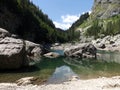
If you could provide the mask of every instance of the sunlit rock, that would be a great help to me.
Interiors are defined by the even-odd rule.
[[[65,56],[71,57],[75,58],[73,57],[78,58],[82,58],[80,59],[85,58],[96,58],[96,56],[97,50],[95,46],[91,44],[81,44],[76,46],[72,46],[70,47],[65,49],[64,52]]]

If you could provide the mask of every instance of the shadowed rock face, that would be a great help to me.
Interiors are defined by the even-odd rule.
[[[25,65],[26,65],[27,61],[26,63],[27,59],[26,56],[27,56],[26,54],[24,41],[20,39],[13,38],[12,35],[13,34],[11,34],[7,31],[1,28],[0,29],[0,69],[14,69],[19,68]]]
[[[0,36],[1,36],[0,39],[0,69],[14,69],[12,68],[16,69],[14,68],[19,68],[24,65],[25,58],[26,54],[25,51],[26,53],[25,48],[25,46],[23,40],[19,39],[16,39],[8,36],[10,36],[10,33],[3,29],[0,29],[0,33],[1,31]]]
[[[44,50],[42,46],[38,44],[36,44],[32,42],[23,40],[18,38],[17,36],[10,33],[4,29],[0,28],[0,69],[17,69],[23,66],[27,66],[31,65],[31,61],[32,63],[32,64],[41,60],[40,58],[43,53],[44,55]]]
[[[98,18],[103,19],[108,18],[112,16],[120,14],[120,0],[94,0],[94,5],[93,5],[91,17],[94,18]]]

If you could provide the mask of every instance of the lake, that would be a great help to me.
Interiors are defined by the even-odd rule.
[[[77,75],[78,75],[80,79],[86,79],[102,77],[107,77],[116,76],[120,75],[120,53],[116,52],[112,52],[98,51],[99,55],[97,59],[78,59],[66,57],[62,56],[57,58],[52,59],[54,58],[49,59],[49,58],[42,57],[42,61],[38,63],[34,66],[30,67],[25,67],[21,69],[17,70],[11,70],[13,71],[7,70],[9,71],[3,71],[5,70],[0,71],[0,82],[14,82],[19,79],[25,77],[33,76],[38,77],[42,81],[46,80],[46,81],[52,78],[54,78],[54,76],[57,76],[58,79],[60,79],[66,76]],[[57,52],[63,55],[62,51],[57,50],[58,51],[54,51]],[[57,72],[58,74],[55,73]],[[60,74],[61,73],[63,74]],[[56,81],[56,78],[55,79]]]

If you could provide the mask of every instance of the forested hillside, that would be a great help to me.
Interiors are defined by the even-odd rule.
[[[103,37],[108,35],[112,35],[113,36],[117,34],[120,34],[120,15],[115,15],[115,16],[105,19],[97,19],[93,21],[90,23],[85,23],[89,25],[87,26],[91,25],[85,32],[84,34],[87,36],[94,36],[96,38]]]
[[[67,33],[62,31],[58,31],[55,27],[52,21],[52,20],[49,19],[47,15],[42,12],[42,10],[41,10],[37,7],[31,2],[28,0],[0,0],[0,27],[5,29],[14,34],[20,35],[19,36],[19,37],[38,43],[43,43],[62,42],[68,41],[68,37]],[[67,37],[64,37],[65,36]]]
[[[79,26],[83,24],[89,17],[89,13],[88,12],[86,13],[81,15],[77,21],[72,24],[72,26],[67,30],[70,32],[72,32],[71,40],[79,40],[80,34],[80,30],[78,30],[76,29],[80,27]]]

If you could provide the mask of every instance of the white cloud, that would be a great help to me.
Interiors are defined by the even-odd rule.
[[[71,28],[71,24],[67,23],[60,23],[55,21],[53,22],[57,28],[60,28],[65,30],[69,28],[70,26]]]
[[[69,15],[61,16],[61,17],[64,23],[72,23],[79,19],[80,15],[71,15],[67,14]]]
[[[93,12],[92,11],[88,11],[89,15]]]
[[[68,15],[62,15],[61,18],[62,22],[53,21],[55,22],[53,22],[57,28],[60,28],[65,30],[71,27],[72,23],[73,23],[77,20],[79,19],[80,15],[81,14],[76,15],[72,15],[66,14]]]

